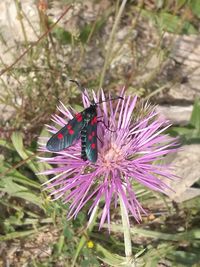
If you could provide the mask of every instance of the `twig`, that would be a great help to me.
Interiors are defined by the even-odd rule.
[[[65,15],[69,10],[72,6],[67,7],[66,9],[54,24],[43,34],[41,36],[38,40],[22,53],[12,64],[5,69],[1,70],[0,75],[1,76],[7,71],[12,69],[14,65],[20,61],[29,51],[41,41],[44,37],[48,35],[57,24]]]
[[[24,164],[28,161],[31,160],[37,156],[41,155],[43,152],[41,151],[39,151],[37,152],[32,155],[31,155],[25,159],[14,165],[13,166],[2,173],[1,172],[0,177],[4,177],[5,176],[12,171],[18,168]]]
[[[122,4],[121,5],[118,13],[115,20],[110,36],[108,42],[108,48],[106,53],[105,60],[101,75],[100,79],[99,88],[101,88],[103,84],[105,76],[105,75],[108,65],[111,53],[113,44],[116,31],[121,17],[126,4],[127,0],[123,0]]]

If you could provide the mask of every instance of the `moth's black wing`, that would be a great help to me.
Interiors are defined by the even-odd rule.
[[[94,117],[88,124],[86,127],[86,150],[85,148],[87,159],[90,161],[95,163],[97,161],[98,155],[97,138],[97,124],[96,117]]]
[[[69,123],[62,128],[48,140],[46,147],[48,150],[54,152],[58,152],[63,150],[66,148],[67,148],[73,144],[74,140],[78,139],[80,135],[79,134],[84,125],[84,121],[83,118],[82,113],[77,113],[74,118],[68,122]]]

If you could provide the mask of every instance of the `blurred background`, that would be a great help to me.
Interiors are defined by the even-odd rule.
[[[68,79],[77,79],[85,87],[95,91],[101,88],[112,95],[117,95],[123,86],[126,86],[126,92],[131,95],[136,95],[157,105],[158,110],[174,124],[168,131],[170,135],[179,137],[183,148],[172,158],[165,159],[176,166],[175,173],[182,178],[170,183],[175,193],[170,192],[170,199],[152,192],[140,185],[135,187],[137,197],[149,213],[138,226],[132,218],[132,238],[134,254],[141,252],[140,258],[142,266],[158,266],[162,267],[179,266],[200,266],[200,181],[200,40],[200,0],[154,0],[132,1],[106,0],[76,1],[62,0],[58,1],[36,0],[1,0],[0,5],[0,220],[0,266],[119,266],[120,257],[124,257],[123,236],[118,229],[109,236],[107,230],[98,231],[98,226],[94,226],[86,232],[87,214],[83,210],[75,221],[66,221],[67,205],[63,205],[60,201],[51,202],[46,193],[41,191],[41,184],[48,180],[47,176],[36,173],[51,167],[46,164],[37,162],[38,153],[37,148],[38,137],[46,135],[44,124],[50,123],[51,114],[55,113],[60,99],[66,106],[70,105],[77,110],[83,109],[80,92],[74,84],[70,83]],[[112,208],[112,221],[120,225],[121,220],[117,209]],[[86,246],[89,239],[93,240],[94,247]]]

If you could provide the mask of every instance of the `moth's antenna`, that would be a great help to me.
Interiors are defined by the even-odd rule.
[[[83,91],[83,89],[81,85],[78,81],[71,79],[68,81],[75,83],[80,90]]]
[[[124,100],[124,98],[120,96],[117,96],[117,97],[104,100],[101,101],[95,104],[100,104],[104,102],[112,101],[120,99]]]
[[[84,95],[88,100],[90,102],[89,98],[88,97],[85,93],[84,91],[85,87],[84,89],[81,84],[77,81],[72,79],[71,79],[68,81],[75,83],[79,89]]]

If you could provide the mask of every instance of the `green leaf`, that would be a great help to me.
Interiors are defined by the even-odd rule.
[[[143,259],[146,264],[141,266],[148,267],[155,267],[159,266],[159,261],[167,256],[172,250],[173,252],[174,247],[168,243],[161,243],[155,248],[150,245],[147,248],[147,253],[141,258]]]
[[[65,239],[64,235],[60,235],[59,239],[56,245],[57,250],[58,254],[61,254],[65,243]]]
[[[194,103],[193,109],[189,124],[187,126],[181,127],[172,127],[169,129],[169,133],[173,136],[177,136],[178,135],[181,137],[182,143],[187,144],[199,144],[200,142],[200,101],[196,99]]]
[[[200,18],[200,4],[199,0],[190,0],[189,3],[190,8],[191,8],[193,13],[199,18]]]
[[[9,144],[6,140],[0,139],[0,146],[2,146],[8,149],[13,150],[13,148],[12,144]]]
[[[39,194],[37,195],[31,192],[31,190],[30,190],[25,187],[18,184],[14,181],[12,177],[8,177],[5,179],[1,179],[0,182],[0,187],[2,192],[6,192],[8,194],[12,197],[18,197],[28,201],[40,207],[40,208],[44,208],[42,206],[42,200],[39,195]]]
[[[11,137],[12,142],[14,147],[18,153],[21,157],[22,159],[26,159],[27,158],[27,154],[26,154],[24,149],[23,144],[22,134],[19,132],[14,132]]]
[[[92,30],[92,25],[90,24],[86,25],[85,26],[81,31],[79,37],[79,38],[82,43],[86,43]]]
[[[189,0],[177,0],[178,9],[179,9],[184,6],[187,2]]]
[[[57,26],[57,28],[56,26],[52,32],[53,36],[62,44],[64,45],[67,44],[71,44],[73,38],[72,34],[61,27]]]
[[[64,238],[65,236],[67,240],[72,240],[73,239],[73,235],[71,229],[70,229],[68,224],[65,223],[63,231]]]
[[[24,147],[23,144],[22,134],[19,132],[14,132],[11,137],[12,143],[14,147],[20,156],[23,160],[27,160],[27,163],[34,173],[36,173],[38,171],[34,164],[33,165],[32,161],[28,160],[27,159],[32,155],[34,154],[31,152],[27,152]]]
[[[13,169],[12,171],[12,166],[9,164],[5,162],[4,161],[0,167],[0,173],[5,173],[9,170],[10,170],[5,176],[3,179],[7,179],[9,177],[13,179],[13,181],[17,182],[23,185],[28,185],[34,188],[40,189],[41,185],[37,182],[29,178],[28,178],[18,171],[19,170]]]
[[[184,19],[184,20],[180,17],[165,11],[161,11],[160,13],[156,12],[154,12],[144,9],[141,10],[141,15],[148,19],[153,21],[153,22],[161,31],[165,31],[174,33],[187,34],[198,34],[198,29],[195,28],[193,24],[188,21]]]
[[[181,263],[185,265],[183,266],[194,266],[192,265],[196,264],[200,263],[200,254],[198,253],[194,254],[196,253],[187,252],[183,251],[172,251],[170,254],[171,257],[169,258],[171,258],[177,263]]]
[[[14,232],[4,235],[0,235],[0,241],[12,240],[13,239],[20,238],[33,234],[39,233],[39,232],[44,230],[42,229],[46,229],[46,225],[45,227],[42,227],[36,230],[34,229],[35,230],[21,231],[22,232],[18,231]]]
[[[46,169],[50,169],[51,167],[49,164],[40,162],[38,161],[34,161],[34,159],[36,156],[36,155],[34,156],[34,153],[30,151],[25,149],[23,145],[23,141],[22,134],[19,132],[14,132],[11,137],[12,142],[14,147],[22,159],[26,161],[26,163],[29,167],[34,173],[34,174],[38,176],[39,179],[42,183],[47,181],[48,179],[46,175],[38,175],[36,174]],[[28,158],[32,156],[32,158]]]
[[[187,126],[185,127],[171,127],[170,131],[175,132],[177,134],[182,135],[186,135],[190,136],[192,135],[194,130],[196,130],[192,127]]]
[[[87,43],[91,36],[92,36],[98,32],[102,27],[104,25],[106,20],[106,16],[105,16],[103,17],[102,17],[98,20],[92,23],[86,25],[81,29],[80,33],[79,38],[82,43]]]
[[[129,266],[127,265],[126,264],[126,258],[112,253],[103,247],[99,244],[96,244],[96,249],[98,253],[98,257],[105,263],[110,265],[111,266],[121,266],[119,265],[125,266]]]
[[[198,100],[196,99],[194,103],[192,114],[190,119],[190,123],[200,134],[200,100]]]
[[[182,34],[197,34],[198,32],[196,28],[189,22],[181,19],[181,17],[165,12],[161,12],[156,18],[156,23],[159,28],[163,31],[163,30],[169,32],[175,33],[179,32]]]
[[[200,239],[200,229],[194,229],[190,231],[181,233],[174,234],[170,234],[161,232],[148,230],[136,227],[131,227],[130,232],[131,230],[131,234],[136,235],[144,236],[147,237],[157,239],[168,241],[179,241],[184,240],[193,241],[196,239]],[[122,225],[118,225],[112,224],[111,227],[110,226],[112,232],[121,233],[119,232],[123,233],[123,229]],[[104,227],[106,228],[109,226],[106,224],[104,224]]]

